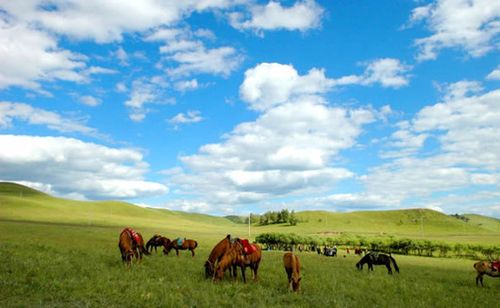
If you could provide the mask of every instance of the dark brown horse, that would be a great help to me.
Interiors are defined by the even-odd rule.
[[[205,269],[206,278],[213,277],[214,271],[217,264],[221,259],[226,251],[231,247],[231,237],[229,233],[225,238],[220,241],[212,250],[207,260],[204,265]]]
[[[198,247],[197,241],[190,239],[186,239],[182,240],[182,244],[180,246],[179,243],[179,239],[174,239],[176,240],[170,241],[167,246],[165,246],[163,251],[167,256],[171,249],[175,249],[176,251],[176,255],[179,256],[179,250],[190,250],[193,258],[195,254],[194,250]]]
[[[146,249],[150,252],[152,252],[154,247],[155,251],[156,253],[157,251],[157,247],[161,247],[161,246],[165,247],[170,243],[170,239],[167,238],[163,236],[156,234],[148,241],[146,245]]]
[[[475,268],[477,272],[476,281],[476,285],[479,286],[479,282],[483,287],[483,277],[485,274],[492,277],[500,277],[500,271],[496,270],[493,270],[492,266],[492,262],[486,261],[478,261],[480,262],[476,262],[473,266]]]
[[[119,239],[119,244],[118,244],[121,254],[123,263],[124,261],[129,267],[134,256],[138,262],[142,261],[142,254],[149,255],[149,252],[145,249],[144,245],[144,241],[141,234],[135,231],[130,228],[124,228],[120,234]]]
[[[371,252],[362,257],[361,259],[356,265],[356,267],[360,270],[362,270],[364,264],[367,263],[368,265],[368,269],[372,271],[373,271],[373,265],[385,265],[388,270],[388,274],[392,274],[392,271],[390,263],[392,262],[397,273],[398,272],[399,274],[399,269],[395,260],[393,257],[382,253],[375,252]]]
[[[245,271],[246,267],[251,267],[253,274],[253,279],[257,281],[257,274],[262,255],[261,248],[258,244],[252,244],[255,251],[248,255],[244,253],[244,248],[241,239],[236,239],[229,250],[227,250],[218,264],[214,274],[213,280],[216,281],[222,279],[226,270],[231,267],[235,267],[237,266],[241,268],[242,276],[244,283],[246,283]]]
[[[283,259],[285,270],[287,274],[288,278],[289,287],[294,291],[296,292],[300,290],[300,283],[301,279],[300,274],[300,262],[298,256],[297,256],[290,252],[288,252],[284,254]]]

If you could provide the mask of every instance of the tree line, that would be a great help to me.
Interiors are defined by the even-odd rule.
[[[295,226],[299,221],[296,216],[294,210],[290,211],[288,209],[284,209],[280,211],[269,211],[262,214],[256,214],[250,213],[249,217],[235,216],[226,216],[226,218],[236,223],[242,223],[249,224],[249,218],[251,224],[261,225],[280,224],[288,223],[290,225]]]
[[[448,243],[428,240],[412,239],[405,238],[397,239],[392,237],[386,238],[366,238],[358,235],[354,238],[348,237],[330,237],[304,236],[292,233],[261,233],[256,238],[256,242],[263,244],[275,250],[282,250],[299,245],[307,245],[316,247],[325,246],[333,246],[358,247],[373,251],[380,251],[388,253],[401,254],[405,255],[451,257],[461,257],[475,259],[485,258],[494,259],[500,258],[500,246],[496,246],[475,244]]]

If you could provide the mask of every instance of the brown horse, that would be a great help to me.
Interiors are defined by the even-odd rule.
[[[283,259],[285,270],[287,274],[288,278],[289,287],[294,291],[296,292],[300,290],[300,283],[301,279],[300,274],[300,262],[298,256],[297,256],[290,252],[288,252],[284,254]]]
[[[205,269],[206,278],[213,277],[214,272],[216,264],[220,261],[224,254],[231,246],[231,237],[229,233],[225,238],[220,241],[212,250],[207,260],[204,265]]]
[[[238,266],[241,268],[242,276],[244,283],[246,283],[245,271],[246,267],[250,267],[253,272],[253,277],[254,281],[257,280],[257,274],[262,255],[261,248],[258,244],[253,244],[255,251],[248,255],[244,253],[244,248],[241,240],[238,237],[232,245],[231,243],[231,248],[227,250],[218,264],[215,272],[213,280],[216,281],[220,280],[224,275],[225,270],[232,266],[234,271],[234,267]]]
[[[174,239],[176,240],[171,241],[165,246],[163,251],[167,256],[169,252],[170,252],[172,248],[176,250],[176,255],[179,256],[179,250],[190,250],[192,254],[193,258],[195,254],[194,250],[198,247],[197,241],[190,239],[185,239],[182,241],[182,245],[179,245],[178,240],[179,239]]]
[[[154,247],[155,251],[156,253],[157,251],[157,247],[164,246],[162,247],[166,247],[170,242],[170,239],[167,238],[163,236],[156,234],[148,241],[146,245],[146,249],[150,252],[152,252]]]
[[[492,262],[486,261],[479,261],[472,266],[476,269],[477,273],[476,281],[476,285],[479,286],[479,282],[483,287],[483,277],[485,274],[492,277],[500,277],[500,271],[492,269]]]
[[[144,246],[144,241],[141,234],[136,232],[130,228],[124,228],[120,234],[119,239],[119,244],[118,244],[121,254],[123,262],[130,266],[134,255],[138,262],[142,261],[142,254],[149,255],[147,251]]]

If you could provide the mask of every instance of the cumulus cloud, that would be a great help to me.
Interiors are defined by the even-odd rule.
[[[24,103],[6,102],[4,101],[0,103],[0,128],[7,128],[13,126],[13,121],[23,121],[31,125],[43,125],[49,128],[60,132],[71,133],[75,132],[87,135],[95,136],[99,135],[96,129],[89,127],[80,121],[69,119],[57,113],[38,108],[33,107],[30,105]]]
[[[86,66],[84,59],[81,55],[59,48],[56,39],[50,35],[33,29],[26,25],[22,24],[11,24],[0,18],[0,46],[4,46],[0,50],[0,89],[6,88],[12,86],[19,86],[36,90],[41,88],[39,82],[42,80],[61,80],[77,82],[83,82],[87,79],[85,74],[82,71]]]
[[[263,65],[256,68],[266,70],[281,69],[297,79],[307,80],[300,91],[288,92],[275,96],[272,86],[263,88],[268,92],[252,97],[250,93],[246,94],[261,113],[256,120],[239,124],[230,132],[224,135],[221,142],[202,146],[196,154],[179,157],[186,168],[168,175],[172,183],[181,191],[203,197],[206,202],[222,211],[227,211],[238,205],[320,192],[330,189],[337,182],[354,177],[354,173],[344,167],[335,167],[334,160],[339,157],[341,151],[353,147],[365,124],[375,120],[375,111],[368,109],[350,109],[338,107],[330,107],[324,99],[318,95],[318,86],[317,82],[308,82],[309,78],[325,78],[319,69],[305,76],[298,76],[292,66]],[[245,89],[254,74],[247,74],[241,88]],[[276,99],[282,103],[275,104]]]
[[[305,76],[300,76],[293,66],[274,63],[262,63],[245,72],[245,79],[240,88],[241,97],[246,101],[250,103],[251,108],[257,110],[266,110],[297,96],[324,93],[330,90],[333,85],[333,80],[327,78],[323,70],[315,69],[311,69]]]
[[[144,162],[142,154],[138,150],[113,148],[91,143],[87,143],[76,139],[60,137],[49,137],[0,135],[0,148],[4,149],[0,153],[0,179],[11,181],[24,181],[28,183],[41,183],[57,194],[78,194],[88,199],[117,198],[134,198],[165,194],[168,190],[164,184],[144,180],[144,176],[148,171],[148,165]]]
[[[283,29],[288,30],[305,31],[319,27],[325,10],[313,0],[296,1],[291,7],[283,7],[279,2],[271,1],[265,5],[255,4],[251,5],[249,14],[237,12],[229,14],[231,26],[241,30],[252,30],[261,34],[263,30],[278,30]]]
[[[418,39],[414,42],[419,49],[417,57],[420,61],[436,59],[440,50],[447,48],[461,48],[469,55],[473,57],[478,57],[498,48],[496,41],[500,32],[500,24],[498,20],[500,17],[500,4],[498,1],[482,0],[473,0],[469,1],[459,0],[438,0],[430,4],[414,9],[410,18],[410,23],[414,24],[420,21],[424,21],[432,34],[427,37]]]
[[[328,92],[334,87],[359,84],[360,85],[370,85],[378,83],[384,87],[392,87],[397,88],[409,84],[407,72],[410,68],[396,59],[385,58],[371,61],[366,64],[365,72],[361,75],[351,75],[333,79],[326,77],[324,70],[313,68],[307,74],[300,76],[293,66],[276,63],[262,63],[250,69],[245,72],[245,79],[243,83],[240,87],[240,95],[250,106],[253,110],[265,110],[298,96],[322,94]]]
[[[403,202],[415,198],[419,198],[421,206],[434,194],[439,193],[445,197],[433,198],[432,203],[448,212],[458,203],[449,203],[451,196],[458,195],[463,199],[457,204],[464,208],[479,204],[487,205],[496,199],[488,193],[491,188],[500,186],[500,142],[497,137],[497,133],[500,129],[500,110],[497,105],[500,98],[500,89],[482,93],[480,85],[476,82],[463,81],[449,85],[443,96],[444,101],[422,108],[412,120],[401,125],[391,139],[389,145],[396,148],[396,154],[388,157],[393,159],[382,165],[371,169],[369,173],[361,178],[368,194],[379,194],[396,198]],[[436,144],[434,149],[424,147],[424,140],[431,140]],[[470,187],[470,192],[460,192],[466,187]]]

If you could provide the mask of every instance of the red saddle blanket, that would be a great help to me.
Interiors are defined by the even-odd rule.
[[[127,227],[129,228],[125,228],[124,231],[126,231],[133,240],[138,244],[140,243],[140,238],[138,234],[131,228]]]
[[[241,244],[242,242],[244,254],[249,255],[256,251],[256,249],[255,245],[248,243],[250,242],[246,239],[241,239]]]
[[[493,270],[498,271],[500,271],[500,261],[493,261],[492,263],[491,261],[491,266]]]

